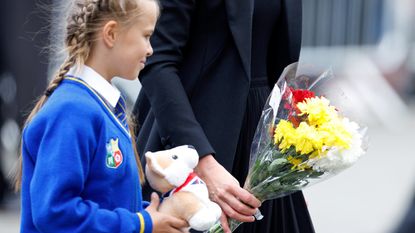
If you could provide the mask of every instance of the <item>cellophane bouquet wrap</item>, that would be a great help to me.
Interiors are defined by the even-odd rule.
[[[287,67],[274,87],[264,107],[254,138],[251,149],[250,168],[244,187],[261,201],[278,198],[287,195],[323,180],[336,174],[351,166],[365,153],[367,146],[367,128],[358,123],[353,119],[348,118],[347,113],[353,113],[353,106],[348,104],[348,99],[338,87],[336,78],[330,70],[326,70],[317,74],[304,72],[300,75],[297,71],[298,64],[294,63]],[[223,232],[222,226],[218,222],[207,232],[214,233]],[[227,219],[233,232],[241,223],[233,219]],[[260,212],[254,217],[261,218]]]

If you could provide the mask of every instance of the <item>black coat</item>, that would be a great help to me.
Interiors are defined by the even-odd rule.
[[[212,153],[227,170],[231,169],[242,124],[250,82],[251,48],[253,0],[160,0],[162,12],[151,41],[155,53],[147,60],[147,64],[139,78],[143,86],[138,98],[133,112],[138,120],[139,133],[138,138],[138,150],[142,154],[146,151],[154,151],[191,143],[201,156]],[[298,60],[301,43],[301,0],[282,0],[281,14],[273,33],[275,39],[270,47],[268,62],[269,84],[273,86],[285,66]]]

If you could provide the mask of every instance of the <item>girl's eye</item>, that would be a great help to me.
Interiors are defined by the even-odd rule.
[[[172,155],[172,159],[177,160],[178,158],[178,156],[176,155]]]

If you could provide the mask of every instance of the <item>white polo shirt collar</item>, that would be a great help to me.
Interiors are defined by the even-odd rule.
[[[110,83],[106,79],[93,69],[89,66],[83,65],[76,73],[77,69],[74,67],[72,67],[67,74],[75,77],[79,78],[85,82],[92,88],[110,104],[113,109],[116,105],[121,95],[120,91]]]

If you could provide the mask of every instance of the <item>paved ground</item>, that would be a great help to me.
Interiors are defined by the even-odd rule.
[[[8,200],[2,208],[0,208],[0,233],[15,233],[19,232],[19,221],[20,221],[18,205],[19,207],[19,201],[16,196],[11,198],[8,198]]]
[[[17,213],[15,212],[0,212],[0,232],[3,233],[12,233],[19,232],[19,218]]]

